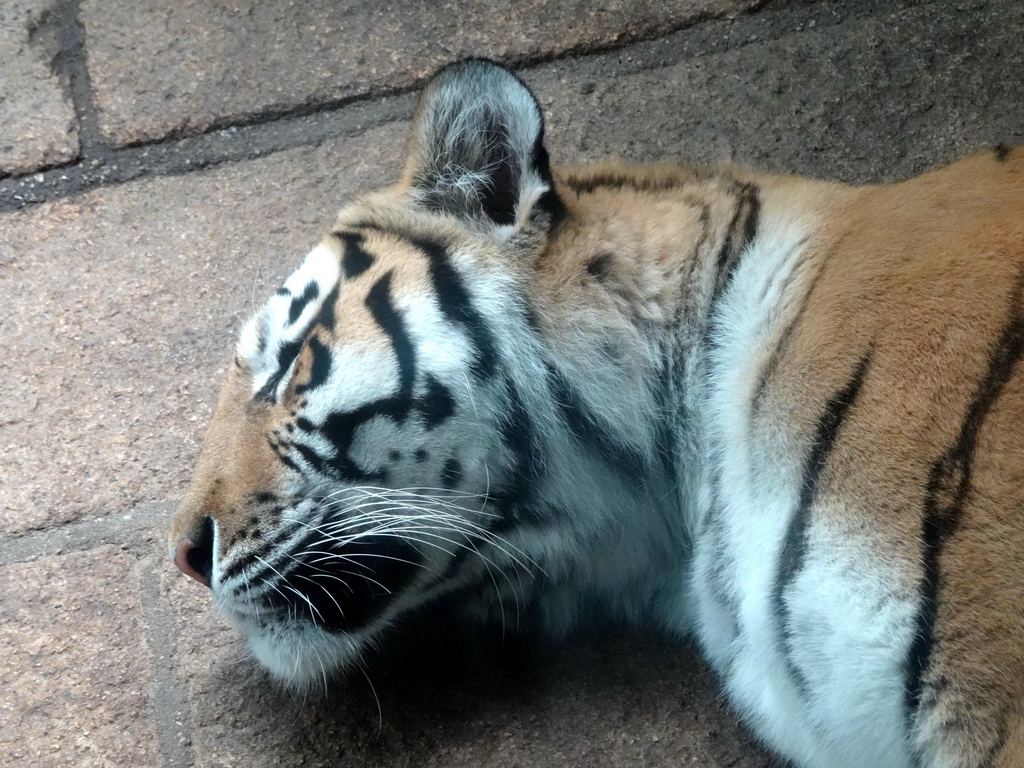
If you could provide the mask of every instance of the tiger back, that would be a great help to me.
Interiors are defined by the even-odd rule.
[[[1024,151],[998,148],[898,185],[855,187],[731,168],[602,165],[560,169],[549,165],[538,103],[519,79],[489,61],[469,60],[444,69],[430,82],[417,108],[405,174],[399,184],[349,204],[323,240],[244,328],[194,478],[171,529],[171,554],[180,569],[211,588],[219,609],[243,630],[257,659],[285,684],[309,688],[355,665],[386,629],[445,595],[478,621],[518,620],[556,634],[594,616],[696,636],[741,717],[773,748],[799,766],[1024,767],[1023,445],[1015,428],[1024,410]]]

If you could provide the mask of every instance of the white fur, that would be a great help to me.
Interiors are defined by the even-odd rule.
[[[698,635],[711,661],[723,676],[731,698],[757,732],[783,754],[807,768],[911,768],[907,741],[902,668],[911,638],[916,601],[909,587],[905,596],[881,600],[901,578],[863,541],[863,532],[826,530],[820,522],[811,526],[807,559],[785,596],[791,622],[790,648],[810,690],[801,693],[787,668],[772,597],[785,533],[798,504],[806,448],[796,443],[786,423],[769,424],[770,451],[748,421],[763,349],[769,349],[806,289],[811,275],[793,275],[805,247],[801,226],[776,226],[766,221],[757,240],[743,256],[728,294],[722,298],[715,355],[711,359],[704,428],[711,437],[713,464],[707,469],[720,472],[720,499],[713,524],[697,536],[694,581],[700,616]],[[727,571],[728,587],[739,608],[734,617],[716,596],[711,583],[716,569]]]
[[[237,354],[249,367],[252,374],[252,392],[258,392],[277,371],[277,353],[283,345],[303,336],[308,329],[309,321],[319,310],[324,300],[339,279],[340,273],[340,263],[338,253],[326,244],[321,243],[310,251],[300,267],[288,277],[283,287],[289,291],[288,296],[274,295],[269,299],[262,310],[254,315],[243,328],[237,347]],[[301,295],[309,282],[315,282],[318,287],[318,296],[306,305],[295,323],[286,323],[293,296]],[[260,345],[261,337],[265,341],[261,352]],[[282,384],[288,380],[286,375]]]

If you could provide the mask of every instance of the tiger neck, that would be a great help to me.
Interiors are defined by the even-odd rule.
[[[787,321],[780,298],[795,284],[786,279],[805,247],[808,227],[793,219],[800,202],[773,180],[661,170],[639,186],[564,182],[568,216],[521,285],[529,319],[493,318],[504,326],[502,356],[508,363],[511,399],[506,403],[502,452],[512,456],[500,518],[511,541],[532,553],[538,531],[548,532],[536,560],[545,574],[543,594],[552,616],[571,620],[583,595],[633,621],[639,615],[689,615],[681,606],[667,614],[663,601],[679,599],[660,587],[687,577],[689,544],[706,505],[720,427],[709,408],[716,380],[739,381],[756,362],[750,348]]]
[[[789,294],[800,292],[786,279],[800,260],[817,217],[809,199],[827,197],[835,187],[731,170],[705,171],[661,167],[611,170],[599,168],[581,172],[564,172],[561,184],[572,215],[537,268],[537,293],[556,384],[568,382],[568,389],[554,387],[556,401],[573,404],[562,416],[572,433],[585,435],[590,451],[641,493],[644,478],[671,489],[672,506],[692,519],[690,507],[706,474],[708,432],[716,429],[704,413],[713,374],[740,377],[756,357],[756,348],[775,333],[785,315]]]

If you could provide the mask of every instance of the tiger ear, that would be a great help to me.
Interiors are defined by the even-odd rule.
[[[432,210],[445,211],[504,238],[528,228],[550,229],[562,212],[562,205],[555,194],[547,153],[543,145],[544,124],[540,106],[530,90],[511,72],[485,59],[465,59],[440,70],[427,85],[416,110],[405,178],[417,202]]]

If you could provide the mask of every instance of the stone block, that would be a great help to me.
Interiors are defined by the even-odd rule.
[[[0,685],[4,692],[0,700],[0,763],[21,768],[82,768],[88,766],[154,766],[162,763],[152,720],[150,654],[140,623],[137,570],[134,561],[120,554],[114,546],[0,567]]]
[[[0,532],[15,532],[128,509],[142,502],[181,497],[240,324],[321,237],[341,204],[357,187],[372,187],[396,174],[404,137],[403,126],[391,125],[365,134],[188,175],[139,181],[0,216],[0,332],[10,369],[0,394]]]
[[[54,62],[59,52],[54,9],[57,0],[5,0],[0,6],[0,131],[0,176],[26,174],[39,169],[72,161],[77,157],[79,149],[77,122],[67,88],[54,71]]]

